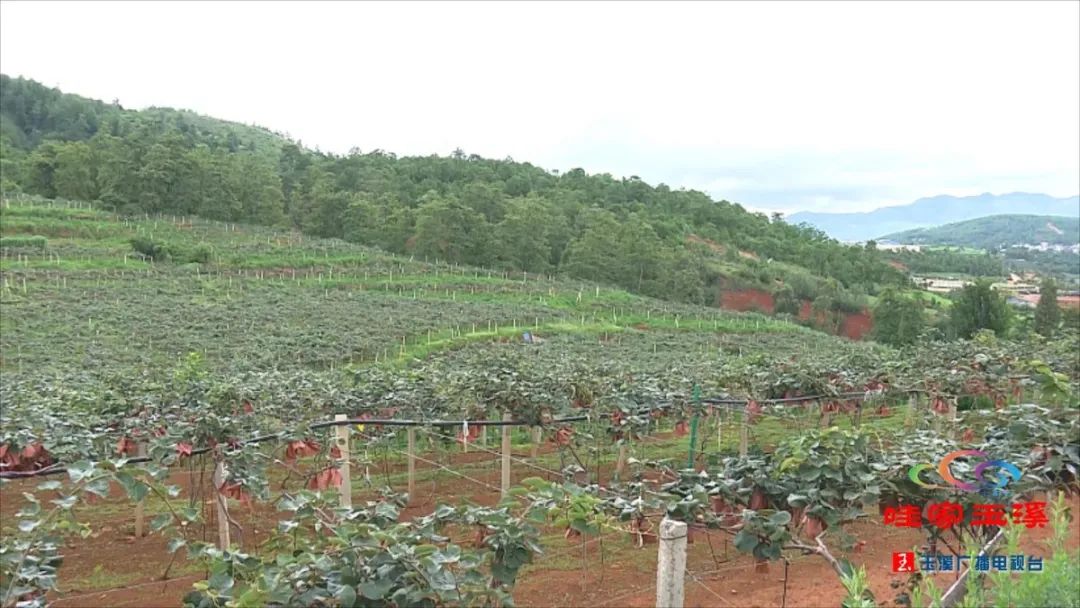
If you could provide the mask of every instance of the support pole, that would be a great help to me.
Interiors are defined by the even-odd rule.
[[[531,447],[531,458],[535,459],[538,457],[539,449],[542,438],[542,428],[538,426],[532,428]]]
[[[624,439],[619,445],[617,460],[614,473],[615,480],[621,481],[625,468],[627,457],[627,447]]]
[[[749,436],[748,411],[744,408],[742,416],[740,431],[739,451],[740,457],[745,457],[748,453]]]
[[[693,388],[693,397],[695,404],[695,412],[691,420],[690,429],[690,436],[688,454],[687,469],[694,469],[694,454],[700,415],[697,412],[700,405],[701,397],[700,386],[695,384]]]
[[[504,498],[508,495],[511,477],[511,433],[512,427],[505,424],[502,428],[502,451],[501,458],[502,462],[501,479],[501,493]],[[505,412],[503,416],[503,421],[509,421],[513,419],[509,412]]]
[[[218,548],[224,551],[229,550],[231,544],[229,524],[229,518],[227,506],[227,498],[221,491],[227,477],[227,472],[223,460],[216,463],[212,479],[213,484],[215,491],[215,508],[218,531]]]
[[[672,520],[666,518],[660,523],[659,538],[659,551],[657,565],[657,587],[656,608],[682,608],[684,604],[684,582],[685,572],[688,528],[686,523]]]
[[[335,427],[336,443],[340,453],[339,465],[341,477],[340,500],[341,507],[351,509],[352,507],[352,494],[350,468],[350,428],[346,425],[340,425]],[[347,420],[346,414],[335,414],[335,421],[342,421]]]
[[[144,513],[145,499],[142,499],[137,503],[135,511],[135,536],[138,538],[145,536],[146,532],[145,525],[145,517]],[[147,444],[144,442],[140,442],[137,447],[137,457],[144,458],[147,454]]]
[[[718,408],[716,411],[717,417],[717,452],[719,453],[722,449],[722,442],[723,420],[723,410]]]
[[[951,434],[954,438],[958,438],[961,434],[958,423],[958,404],[954,399],[949,406],[949,410],[950,430]]]
[[[407,430],[408,458],[408,496],[411,503],[415,500],[415,482],[416,446],[415,427],[410,426]]]

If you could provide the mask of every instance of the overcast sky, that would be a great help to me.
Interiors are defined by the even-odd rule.
[[[282,131],[326,152],[382,149],[402,155],[448,153],[457,148],[488,157],[507,157],[562,171],[575,167],[693,188],[761,210],[866,210],[937,194],[1027,191],[1066,196],[1080,193],[1080,2],[729,3],[332,3],[27,3],[0,3],[0,71],[128,107],[171,106]]]

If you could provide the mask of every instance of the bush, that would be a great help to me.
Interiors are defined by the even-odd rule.
[[[785,286],[775,293],[775,305],[774,309],[777,314],[786,314],[794,316],[798,315],[800,308],[800,303],[796,297],[793,289],[789,286]]]
[[[1000,293],[992,287],[991,282],[987,280],[980,280],[964,287],[956,298],[950,312],[950,319],[956,335],[963,338],[969,338],[979,330],[988,329],[999,335],[1004,335],[1010,324],[1012,312]]]
[[[177,245],[159,242],[144,238],[135,238],[130,241],[133,249],[140,254],[155,261],[172,261],[178,263],[206,263],[210,261],[212,256],[212,251],[210,247],[204,244],[199,245],[192,248],[185,248]]]
[[[134,250],[138,253],[148,258],[155,260],[162,260],[166,258],[167,254],[163,247],[149,239],[141,238],[133,238],[130,242]]]
[[[32,249],[40,251],[44,251],[47,246],[47,239],[42,236],[11,236],[9,237],[0,237],[0,249]]]

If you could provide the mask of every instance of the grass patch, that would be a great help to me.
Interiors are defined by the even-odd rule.
[[[125,586],[137,581],[141,575],[137,572],[128,570],[121,572],[108,569],[102,564],[97,564],[90,574],[72,580],[65,585],[69,590],[76,590],[80,591],[112,589]]]

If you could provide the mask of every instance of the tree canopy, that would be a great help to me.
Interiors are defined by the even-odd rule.
[[[210,119],[190,112],[157,108],[137,112],[49,89],[33,81],[0,76],[0,144],[3,148],[2,188],[47,196],[93,201],[126,214],[160,213],[200,215],[210,219],[295,227],[315,236],[343,238],[396,252],[461,263],[535,272],[557,272],[618,285],[650,296],[705,303],[711,302],[720,279],[742,272],[764,285],[780,284],[786,278],[773,261],[804,268],[820,279],[833,277],[841,288],[852,293],[875,293],[885,286],[904,284],[905,274],[887,264],[885,254],[874,249],[842,245],[809,226],[795,226],[696,191],[649,185],[636,177],[622,178],[575,169],[559,174],[521,161],[485,159],[456,149],[450,156],[399,157],[380,150],[339,155],[317,152],[270,130]],[[811,300],[820,295],[816,289],[799,295]]]
[[[996,291],[989,280],[979,280],[964,287],[958,295],[950,311],[950,319],[953,331],[960,337],[969,338],[981,329],[988,329],[999,335],[1003,335],[1008,329],[1012,316],[1011,311],[1001,294]]]

